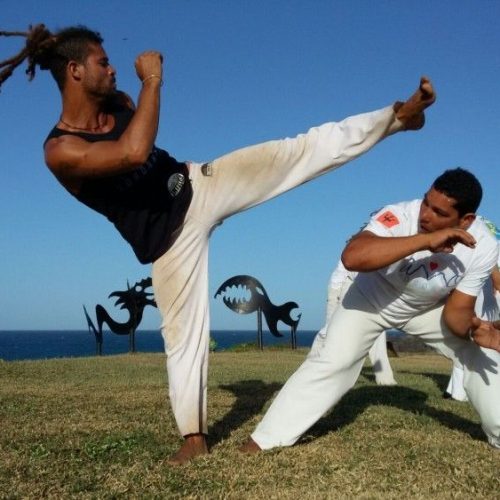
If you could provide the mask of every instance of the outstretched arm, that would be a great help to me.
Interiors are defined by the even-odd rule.
[[[126,130],[117,141],[103,141],[92,143],[86,141],[76,136],[66,135],[49,140],[45,147],[45,157],[47,165],[62,182],[70,187],[77,188],[81,179],[89,177],[104,177],[133,170],[144,163],[152,149],[157,134],[160,105],[160,90],[162,74],[162,56],[157,52],[152,51],[141,54],[135,62],[137,76],[143,83],[135,113]]]
[[[377,270],[393,263],[418,251],[425,250],[436,252],[451,253],[458,242],[474,249],[475,241],[472,235],[462,229],[448,228],[430,233],[420,233],[415,235],[402,237],[380,237],[369,231],[363,231],[354,236],[349,242],[342,253],[342,261],[347,270],[366,272]]]

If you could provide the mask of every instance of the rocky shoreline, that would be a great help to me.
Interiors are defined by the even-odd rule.
[[[387,348],[389,356],[395,356],[395,357],[409,353],[435,353],[435,351],[418,338],[410,335],[399,335],[396,337],[394,337],[387,341]]]

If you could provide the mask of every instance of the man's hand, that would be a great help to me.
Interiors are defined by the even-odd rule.
[[[135,62],[135,67],[137,75],[143,84],[150,76],[152,81],[154,79],[161,82],[163,75],[162,62],[163,64],[163,57],[160,52],[154,51],[146,51],[138,56]]]
[[[470,248],[475,248],[476,241],[472,235],[461,229],[451,228],[447,228],[426,234],[429,238],[428,249],[434,253],[452,253],[454,248],[457,243],[460,243]]]
[[[473,339],[476,344],[482,347],[492,349],[500,353],[500,330],[493,326],[499,322],[492,323],[475,317],[472,320],[471,330]]]
[[[436,95],[431,82],[426,76],[421,77],[419,88],[405,103],[398,102],[394,104],[394,109],[397,118],[403,123],[405,130],[417,130],[423,127],[425,121],[424,110],[435,102],[436,98]]]

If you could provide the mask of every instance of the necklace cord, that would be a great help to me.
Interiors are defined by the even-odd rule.
[[[60,122],[66,126],[73,129],[77,130],[86,131],[90,132],[95,131],[101,127],[101,125],[96,126],[98,127],[86,128],[78,127],[70,124],[63,120],[61,115],[59,119]],[[107,123],[107,116],[106,118],[106,125]]]

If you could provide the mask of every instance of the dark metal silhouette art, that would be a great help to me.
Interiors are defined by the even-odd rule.
[[[93,323],[84,305],[83,307],[89,330],[94,333],[96,340],[96,351],[97,355],[102,355],[103,334],[102,327],[105,322],[112,332],[119,335],[129,335],[129,352],[135,352],[135,333],[142,319],[144,309],[147,305],[157,307],[151,293],[145,290],[152,286],[152,279],[149,277],[138,282],[131,288],[127,280],[127,290],[112,292],[107,298],[118,297],[114,306],[120,305],[120,309],[126,309],[129,313],[129,320],[123,323],[118,322],[113,319],[102,305],[97,304],[95,308],[96,316],[97,328]]]
[[[299,307],[297,303],[293,302],[287,302],[279,306],[274,305],[270,300],[262,284],[254,277],[247,275],[237,275],[225,281],[219,288],[213,298],[217,298],[220,294],[224,303],[228,308],[239,314],[246,314],[257,312],[257,344],[260,349],[263,349],[262,325],[262,314],[264,314],[269,330],[274,336],[279,337],[284,336],[278,331],[277,324],[279,320],[291,327],[291,339],[292,349],[296,349],[297,345],[296,340],[296,330],[301,317],[301,313],[295,321],[290,315],[291,310]],[[250,292],[250,298],[248,299],[239,295],[237,291]]]

